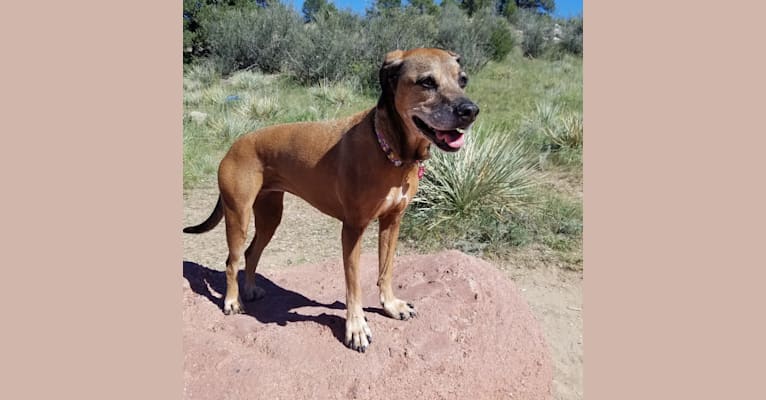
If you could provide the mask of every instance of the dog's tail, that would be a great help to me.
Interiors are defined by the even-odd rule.
[[[194,234],[203,233],[209,231],[215,227],[219,223],[223,217],[223,208],[222,199],[220,195],[219,195],[217,203],[213,211],[209,217],[205,221],[198,225],[184,228],[183,231],[185,233],[196,233]]]

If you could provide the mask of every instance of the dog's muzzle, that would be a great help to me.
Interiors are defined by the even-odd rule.
[[[469,100],[464,99],[455,107],[455,111],[458,117],[462,122],[466,123],[470,123],[474,121],[480,110],[478,106],[474,103]]]
[[[461,148],[464,144],[464,135],[475,119],[479,112],[479,107],[474,103],[466,98],[461,98],[450,106],[445,106],[440,108],[435,112],[421,119],[417,116],[413,116],[413,120],[417,128],[441,150],[449,152],[454,152]]]

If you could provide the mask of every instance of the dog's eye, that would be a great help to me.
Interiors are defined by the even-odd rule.
[[[463,75],[459,77],[458,81],[459,85],[461,88],[465,88],[468,82],[468,80],[467,76]]]
[[[436,89],[437,85],[435,81],[432,77],[425,77],[417,81],[417,84],[427,89]]]

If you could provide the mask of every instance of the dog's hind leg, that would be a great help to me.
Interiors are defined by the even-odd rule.
[[[283,209],[283,204],[284,192],[262,192],[257,197],[253,208],[255,216],[255,236],[245,252],[246,263],[245,272],[245,276],[244,293],[242,297],[245,301],[251,301],[261,298],[264,294],[263,289],[257,287],[255,282],[257,265],[264,249],[269,243],[281,221]]]
[[[226,262],[226,291],[223,310],[226,315],[245,312],[240,298],[237,277],[243,258],[248,227],[256,195],[260,189],[263,177],[259,175],[252,181],[247,183],[234,181],[225,186],[221,186],[221,192],[223,201],[226,229],[226,236],[229,253]]]

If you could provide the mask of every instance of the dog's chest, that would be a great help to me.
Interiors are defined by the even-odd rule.
[[[386,214],[392,212],[400,213],[406,208],[411,199],[406,188],[396,186],[390,189],[386,196],[381,203],[378,209],[377,215]]]

